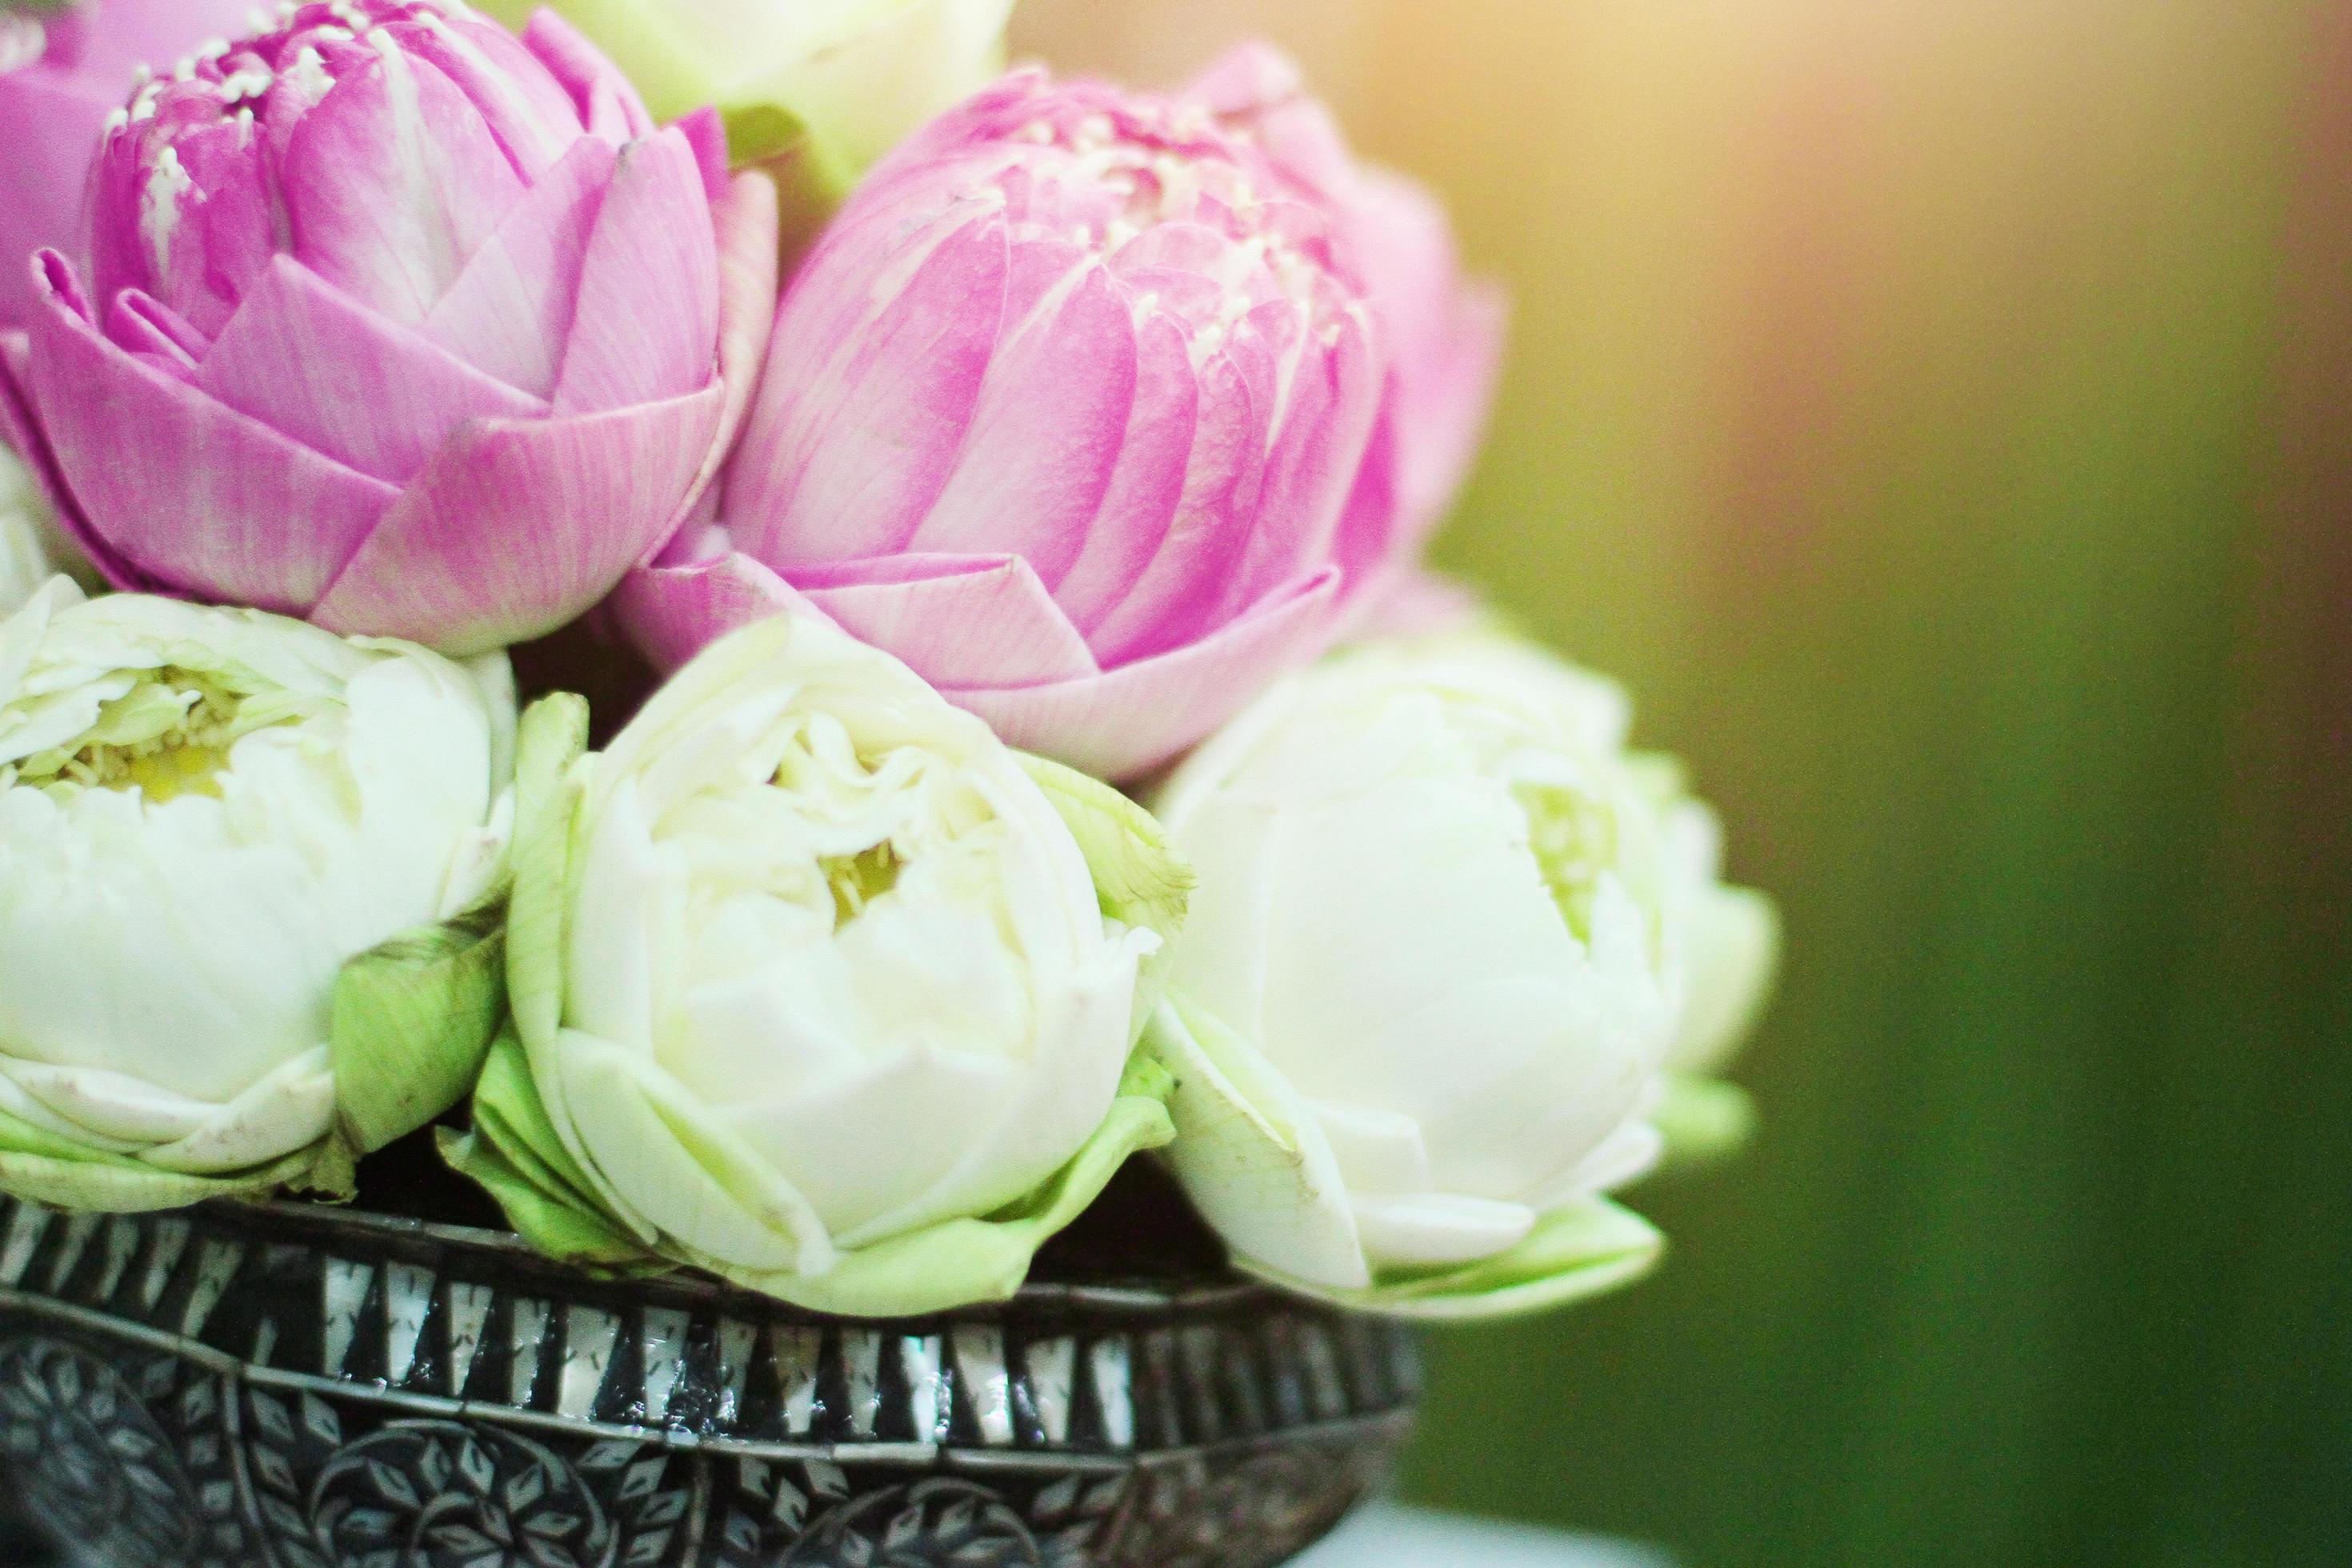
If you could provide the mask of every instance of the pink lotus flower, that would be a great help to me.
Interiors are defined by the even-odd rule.
[[[337,633],[400,636],[461,655],[541,635],[580,615],[675,531],[719,465],[773,310],[773,188],[754,175],[730,184],[714,116],[659,131],[610,63],[549,13],[520,38],[438,0],[344,0],[291,10],[278,31],[205,53],[142,89],[109,132],[93,179],[89,291],[64,258],[44,252],[29,359],[15,369],[60,514],[101,570],[120,585],[303,615]]]
[[[728,469],[719,521],[682,535],[654,568],[633,574],[616,605],[649,655],[672,665],[733,624],[802,601],[898,658],[1013,742],[1116,779],[1143,773],[1198,742],[1275,676],[1327,647],[1350,605],[1400,573],[1454,479],[1460,457],[1423,449],[1408,427],[1418,416],[1465,451],[1484,400],[1483,377],[1454,367],[1491,354],[1492,319],[1421,256],[1380,256],[1390,187],[1354,169],[1332,136],[1328,167],[1294,156],[1297,82],[1253,53],[1172,100],[1018,74],[936,121],[868,177],[787,293],[743,442]],[[1406,368],[1395,348],[1422,348],[1423,310],[1469,324],[1475,345],[1439,344],[1445,370]],[[1235,89],[1236,70],[1286,95],[1275,100]],[[1259,134],[1258,115],[1286,131],[1281,143]],[[1393,277],[1401,310],[1381,303]]]
[[[108,113],[120,107],[133,89],[138,67],[151,60],[167,65],[221,31],[237,31],[250,0],[91,0],[85,4],[43,12],[0,11],[0,147],[7,150],[0,163],[0,330],[26,327],[36,305],[29,259],[39,247],[75,246],[89,169]]]

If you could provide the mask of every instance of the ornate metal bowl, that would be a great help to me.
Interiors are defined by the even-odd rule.
[[[1201,1286],[1038,1285],[1004,1306],[890,1325],[825,1320],[694,1279],[614,1285],[547,1263],[498,1233],[299,1206],[220,1206],[155,1217],[74,1216],[0,1199],[0,1491],[72,1562],[105,1568],[1269,1568],[1312,1543],[1386,1476],[1409,1426],[1419,1369],[1402,1331],[1231,1281]]]

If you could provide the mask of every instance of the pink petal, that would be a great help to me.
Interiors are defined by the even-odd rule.
[[[1017,689],[943,689],[943,695],[985,720],[1007,742],[1114,782],[1136,778],[1178,757],[1222,726],[1274,679],[1316,657],[1330,641],[1339,585],[1337,571],[1327,571],[1289,588],[1202,641],[1085,679]]]
[[[288,145],[279,183],[295,258],[361,302],[404,324],[422,322],[527,188],[486,121],[463,91],[427,61],[392,49],[342,79],[299,122]]]
[[[1076,558],[1053,591],[1070,621],[1082,627],[1097,620],[1130,591],[1160,551],[1183,501],[1201,418],[1201,391],[1183,334],[1168,316],[1156,315],[1137,331],[1136,388],[1117,467]]]
[[[176,311],[141,290],[128,289],[116,296],[109,309],[105,330],[107,337],[126,351],[185,379],[194,379],[208,346],[202,335]]]
[[[1119,287],[1096,264],[1077,259],[1029,319],[1014,326],[999,346],[964,441],[962,462],[908,541],[908,549],[926,552],[1013,551],[1024,555],[1047,580],[1059,581],[1084,549],[1118,461],[1135,401],[1138,354],[1133,321]]]
[[[537,397],[551,398],[576,309],[581,274],[604,192],[613,177],[618,154],[604,142],[582,137],[502,218],[421,324],[425,334],[484,372]]]
[[[712,558],[682,560],[633,569],[614,595],[610,605],[635,646],[657,668],[673,671],[725,634],[777,614],[796,611],[824,618],[824,615],[769,568],[740,552],[727,550]]]
[[[92,536],[57,475],[47,446],[33,418],[29,390],[30,342],[23,331],[0,330],[0,446],[14,451],[34,479],[66,535],[108,582],[121,587],[142,590],[157,587]]]
[[[715,205],[724,201],[733,182],[730,168],[730,156],[723,118],[716,108],[707,107],[694,110],[675,121],[670,128],[685,138],[694,153],[703,181],[707,199]]]
[[[1259,525],[1232,577],[1228,605],[1254,603],[1276,586],[1333,558],[1335,541],[1381,414],[1387,368],[1375,353],[1364,322],[1352,312],[1337,323],[1337,338],[1327,349],[1312,344],[1300,355],[1287,388],[1286,410],[1269,458]],[[1252,315],[1287,331],[1306,331],[1307,326],[1278,316],[1287,306],[1265,306]]]
[[[481,115],[517,174],[527,182],[534,182],[566,153],[578,138],[581,119],[570,92],[551,76],[523,41],[488,20],[438,17],[425,23],[393,26],[402,49],[428,61],[463,92]]]
[[[1204,107],[1251,139],[1286,175],[1328,199],[1346,190],[1360,172],[1329,110],[1309,93],[1297,66],[1280,51],[1260,41],[1231,48],[1189,86],[1181,96]]]
[[[1017,557],[970,558],[914,555],[887,558],[875,582],[842,581],[856,570],[849,566],[826,573],[827,586],[803,578],[798,584],[805,596],[851,636],[890,653],[937,687],[1011,687],[1083,679],[1100,673],[1087,647],[1027,561]]]
[[[29,379],[31,405],[75,518],[117,580],[170,584],[196,595],[302,615],[390,507],[397,492],[232,409],[109,342],[53,291],[50,307],[35,325]]]
[[[583,124],[617,142],[650,136],[658,129],[650,113],[617,67],[579,31],[549,6],[536,8],[521,34],[522,43],[572,96]],[[620,118],[610,129],[599,125],[600,105],[608,105]]]
[[[1270,363],[1245,341],[1232,344],[1202,368],[1199,429],[1176,515],[1151,560],[1123,595],[1087,630],[1090,644],[1106,666],[1125,663],[1177,647],[1202,634],[1214,621],[1253,528],[1260,526],[1259,505],[1266,456],[1265,403],[1272,401]],[[1266,371],[1263,392],[1257,385],[1261,367]]]
[[[714,493],[716,479],[732,452],[759,380],[761,361],[772,331],[778,300],[779,242],[778,191],[774,182],[761,174],[748,173],[732,180],[712,211],[717,231],[719,271],[718,374],[726,392],[719,430],[695,487],[695,503]]]
[[[289,258],[280,257],[251,289],[202,364],[197,384],[214,396],[350,467],[395,485],[407,483],[470,420],[544,416],[547,405],[468,366],[425,337],[354,303]]]
[[[793,284],[780,311],[762,385],[727,479],[730,519],[745,551],[775,564],[877,555],[900,547],[952,471],[996,342],[1010,263],[1004,231],[992,214],[976,207],[957,210],[903,262],[907,281],[892,289],[877,285],[875,258],[824,249]],[[826,319],[845,295],[861,313],[848,324]]]
[[[719,279],[711,213],[694,153],[684,137],[672,132],[625,146],[601,208],[581,272],[576,310],[552,404],[559,414],[585,413],[655,402],[692,391],[709,382],[714,368],[719,325]]]
[[[404,637],[462,657],[553,631],[592,606],[678,527],[688,492],[717,431],[725,393],[714,383],[700,392],[668,402],[575,418],[473,426],[449,445],[352,557],[312,614],[318,623],[340,633]]]

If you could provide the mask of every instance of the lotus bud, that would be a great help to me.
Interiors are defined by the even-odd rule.
[[[682,536],[653,570],[633,574],[619,606],[647,651],[672,665],[728,626],[789,604],[813,608],[898,658],[1011,742],[1109,779],[1137,776],[1188,750],[1275,677],[1320,653],[1340,631],[1346,608],[1393,575],[1421,527],[1402,510],[1400,374],[1356,207],[1300,175],[1209,101],[1012,77],[922,130],[857,190],[790,288],[716,526]]]
[[[509,963],[516,1031],[495,1050],[474,1103],[474,1133],[446,1143],[452,1161],[498,1195],[518,1230],[556,1257],[615,1268],[690,1265],[809,1309],[866,1317],[919,1314],[1012,1293],[1038,1246],[1086,1207],[1129,1152],[1168,1139],[1164,1075],[1130,1057],[1151,988],[1148,961],[1180,919],[1187,879],[1147,815],[1101,784],[1019,756],[896,661],[811,617],[782,616],[723,638],[669,681],[604,752],[571,763],[586,722],[579,704],[553,699],[526,716]]]
[[[125,588],[270,608],[340,633],[404,637],[460,656],[532,637],[578,616],[678,526],[722,455],[772,310],[773,188],[751,175],[730,186],[714,120],[659,130],[617,70],[551,14],[518,38],[451,0],[343,0],[289,8],[273,31],[205,49],[142,87],[111,121],[93,174],[88,271],[45,251],[23,397],[63,521],[110,581]]]
[[[514,701],[502,658],[467,670],[413,645],[350,642],[298,621],[132,595],[90,599],[59,577],[0,627],[0,1189],[40,1202],[100,1210],[152,1209],[296,1185],[348,1196],[352,1161],[446,1110],[470,1087],[500,1012],[497,882]]]
[[[23,5],[0,5],[0,147],[7,150],[0,163],[0,331],[25,328],[33,321],[37,304],[30,258],[42,247],[78,250],[82,205],[90,165],[106,118],[128,99],[142,69],[168,66],[210,38],[238,29],[251,9],[249,0],[83,0],[83,4]]]
[[[1195,865],[1200,881],[1151,1037],[1178,1079],[1173,1168],[1245,1268],[1369,1310],[1436,1317],[1492,1315],[1549,1306],[1622,1283],[1646,1269],[1660,1247],[1654,1230],[1602,1196],[1651,1167],[1662,1141],[1649,1122],[1685,1016],[1690,899],[1648,768],[1625,751],[1629,708],[1620,689],[1516,642],[1474,637],[1350,652],[1281,684],[1181,768],[1158,800],[1171,839]]]

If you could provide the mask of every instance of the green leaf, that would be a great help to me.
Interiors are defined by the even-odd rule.
[[[1593,1198],[1545,1215],[1528,1239],[1494,1258],[1454,1268],[1386,1274],[1367,1289],[1334,1290],[1306,1285],[1243,1260],[1241,1266],[1282,1288],[1360,1311],[1431,1322],[1495,1321],[1551,1310],[1622,1288],[1649,1274],[1664,1253],[1664,1238],[1646,1220],[1604,1199]]]
[[[506,995],[503,930],[504,889],[455,921],[395,938],[344,965],[334,988],[330,1051],[337,1094],[337,1139],[354,1158],[373,1152],[436,1119],[470,1091],[504,1012]]]
[[[1669,1076],[1665,1098],[1650,1119],[1666,1142],[1662,1173],[1687,1170],[1718,1163],[1737,1153],[1752,1137],[1757,1119],[1754,1102],[1747,1091],[1727,1081],[1694,1075],[1677,1074]]]
[[[251,1171],[208,1176],[163,1171],[130,1156],[92,1150],[5,1112],[0,1112],[0,1189],[23,1199],[65,1209],[113,1213],[138,1213],[174,1209],[214,1199],[264,1196],[288,1187],[316,1187],[320,1151],[315,1145]],[[328,1177],[328,1195],[349,1197],[348,1185],[336,1189]]]

